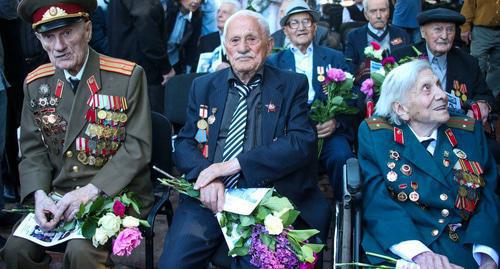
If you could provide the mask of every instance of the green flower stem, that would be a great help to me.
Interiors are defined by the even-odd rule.
[[[366,252],[366,256],[367,255],[383,259],[391,263],[395,264],[397,263],[397,259],[387,256],[371,252]]]
[[[319,139],[318,140],[318,159],[320,158],[324,142],[324,140],[325,139],[321,138]]]
[[[394,269],[396,268],[392,266],[380,265],[374,266],[376,265],[367,264],[358,262],[355,262],[351,263],[342,263],[336,264],[336,267],[343,267],[352,266],[367,267],[377,269]]]

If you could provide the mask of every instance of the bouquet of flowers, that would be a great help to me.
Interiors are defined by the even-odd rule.
[[[139,203],[134,197],[133,192],[119,194],[115,197],[108,197],[100,196],[93,201],[81,206],[73,221],[67,223],[61,228],[64,230],[71,230],[77,225],[80,225],[83,237],[92,241],[94,247],[105,244],[111,239],[113,240],[112,247],[113,254],[119,256],[129,256],[136,247],[138,247],[142,239],[142,235],[139,226],[150,227],[149,222],[134,217],[126,215],[127,209],[132,208],[136,214],[140,214]]]
[[[217,217],[225,237],[234,238],[236,234],[237,241],[227,254],[233,256],[251,256],[251,264],[258,268],[270,269],[277,268],[298,268],[302,269],[313,268],[318,254],[325,245],[309,243],[308,239],[320,232],[314,229],[304,230],[295,229],[292,225],[300,213],[294,207],[287,198],[280,196],[271,188],[250,215],[242,215],[225,211],[218,213]],[[194,185],[182,177],[178,179],[166,174],[169,178],[157,179],[163,184],[171,187],[177,191],[199,200],[199,192],[193,189]]]
[[[351,74],[340,69],[331,68],[327,71],[327,75],[323,84],[323,89],[326,96],[326,100],[320,100],[318,99],[313,102],[310,115],[311,119],[319,123],[323,123],[333,118],[339,114],[355,114],[358,110],[354,107],[352,107],[347,104],[347,100],[351,100],[357,97],[352,91],[353,84],[354,80]],[[319,138],[318,143],[318,157],[321,153],[324,140]]]
[[[372,41],[369,46],[365,47],[364,52],[365,55],[367,59],[374,60],[379,62],[382,60],[383,56],[384,50],[381,49],[381,45],[376,42]]]
[[[335,266],[337,267],[348,267],[350,268],[354,266],[359,267],[366,267],[374,269],[419,269],[420,267],[418,264],[401,259],[395,259],[391,257],[370,252],[369,252],[364,253],[368,256],[372,256],[375,257],[382,259],[386,262],[392,265],[373,265],[365,263],[358,262],[344,263],[340,263]]]

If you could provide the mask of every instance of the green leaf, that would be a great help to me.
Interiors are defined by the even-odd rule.
[[[285,208],[295,209],[291,203],[287,198],[283,197],[280,198],[275,196],[273,196],[268,199],[268,200],[261,202],[261,206],[265,206],[271,210],[272,211],[276,211],[278,212]]]
[[[287,236],[289,242],[295,254],[299,254],[301,250],[301,247],[298,241],[293,238],[294,237]]]
[[[284,227],[287,227],[295,222],[296,218],[299,216],[300,212],[296,210],[290,210],[281,216],[281,218]]]
[[[270,235],[269,235],[265,233],[261,233],[259,237],[260,237],[260,239],[264,245],[266,245],[269,249],[272,243],[273,239]]]
[[[352,89],[353,85],[353,80],[351,79],[346,79],[340,86],[340,90],[348,90]]]
[[[87,239],[91,240],[95,233],[97,226],[97,220],[96,222],[93,218],[89,218],[89,219],[84,222],[83,221],[82,230],[82,235]]]
[[[131,202],[132,201],[128,198],[127,193],[124,193],[120,198],[120,200],[124,205],[129,206]]]
[[[190,187],[187,191],[187,195],[193,198],[195,198],[199,199],[200,193],[198,190],[195,190],[191,188]]]
[[[247,255],[249,251],[249,247],[245,246],[241,247],[236,247],[232,249],[232,250],[228,252],[228,256],[236,255],[237,256],[245,256]]]
[[[336,96],[332,99],[332,103],[335,105],[341,105],[344,100],[341,96]]]
[[[288,236],[291,237],[300,242],[302,242],[319,233],[319,231],[315,229],[308,229],[304,230],[291,230],[288,232]]]
[[[227,222],[227,219],[224,212],[222,212],[219,219],[219,225],[222,227],[226,226]]]
[[[240,236],[241,234],[241,238],[247,239],[250,238],[252,231],[252,229],[250,228],[246,228],[242,230]]]
[[[149,223],[147,222],[149,221],[143,220],[139,220],[140,225],[141,225],[145,227],[149,227],[147,228],[151,227]]]
[[[105,198],[101,196],[98,196],[92,203],[91,201],[91,205],[89,209],[89,214],[97,213],[104,205],[104,202]]]
[[[251,215],[245,216],[247,215],[240,215],[240,224],[243,226],[250,226],[255,224],[255,218]]]
[[[313,251],[315,253],[320,253],[324,247],[324,244],[319,244],[307,243],[309,244],[304,244],[310,247]]]
[[[259,205],[257,208],[257,213],[255,217],[257,223],[263,223],[264,220],[266,216],[272,213],[267,207]]]
[[[83,219],[84,216],[86,212],[86,206],[82,203],[81,205],[80,203],[80,207],[79,210],[75,216],[76,219]]]
[[[135,213],[139,215],[140,213],[140,209],[137,203],[132,202],[131,204],[130,202],[130,204],[134,210]]]
[[[301,250],[303,257],[306,262],[310,263],[314,262],[315,259],[313,254],[313,250],[307,245],[303,245],[302,247],[301,245]]]
[[[245,239],[243,238],[239,238],[234,244],[235,247],[243,247],[245,242]]]

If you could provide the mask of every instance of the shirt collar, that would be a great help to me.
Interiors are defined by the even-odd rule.
[[[377,36],[381,36],[386,30],[387,28],[387,24],[382,30],[374,28],[369,22],[367,25],[369,30],[373,33],[377,35]]]
[[[362,11],[363,11],[364,7],[363,9],[363,4],[361,3],[357,3],[356,5],[359,10]]]
[[[191,10],[189,13],[183,14],[183,13],[179,11],[178,16],[178,18],[176,19],[178,19],[182,18],[187,20],[187,21],[191,22],[193,12],[192,14]]]
[[[68,82],[70,81],[70,78],[74,80],[76,80],[75,79],[80,81],[82,79],[83,73],[85,69],[86,65],[88,61],[89,55],[89,49],[87,49],[87,54],[84,63],[81,68],[79,72],[74,76],[70,74],[67,70],[63,70],[65,77]]]
[[[424,140],[434,139],[435,142],[437,139],[437,129],[436,129],[432,132],[430,136],[420,136],[408,125],[409,128],[413,133],[416,137],[419,142],[426,141]]]
[[[447,54],[445,54],[441,56],[434,56],[430,50],[427,44],[426,45],[426,49],[428,57],[429,63],[433,64],[432,63],[433,59],[436,58],[439,63],[439,64],[441,67],[446,66],[447,56]]]
[[[313,51],[313,45],[311,41],[311,44],[307,47],[305,55],[300,49],[296,48],[293,44],[290,44],[290,49],[293,54],[297,54],[303,56],[311,55]]]

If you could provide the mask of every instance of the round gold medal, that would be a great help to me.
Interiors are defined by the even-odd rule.
[[[406,201],[408,198],[407,194],[404,192],[399,192],[397,196],[397,199],[402,202]]]
[[[95,166],[98,167],[102,167],[104,163],[104,161],[102,157],[96,157],[95,160]]]
[[[106,119],[107,114],[106,111],[102,110],[99,110],[97,114],[98,118],[102,120]]]
[[[387,180],[391,182],[392,182],[396,181],[398,177],[397,173],[393,171],[389,171],[387,174]]]
[[[87,165],[88,163],[87,155],[86,155],[84,151],[80,151],[77,156],[78,162],[79,160],[82,164]]]
[[[96,158],[93,156],[89,156],[88,159],[88,164],[91,165],[95,165]]]
[[[120,116],[120,122],[125,123],[127,122],[128,118],[128,117],[125,113],[121,113]]]
[[[199,121],[198,119],[197,125],[198,129],[204,130],[207,129],[208,125],[208,124],[204,119],[200,119]]]

